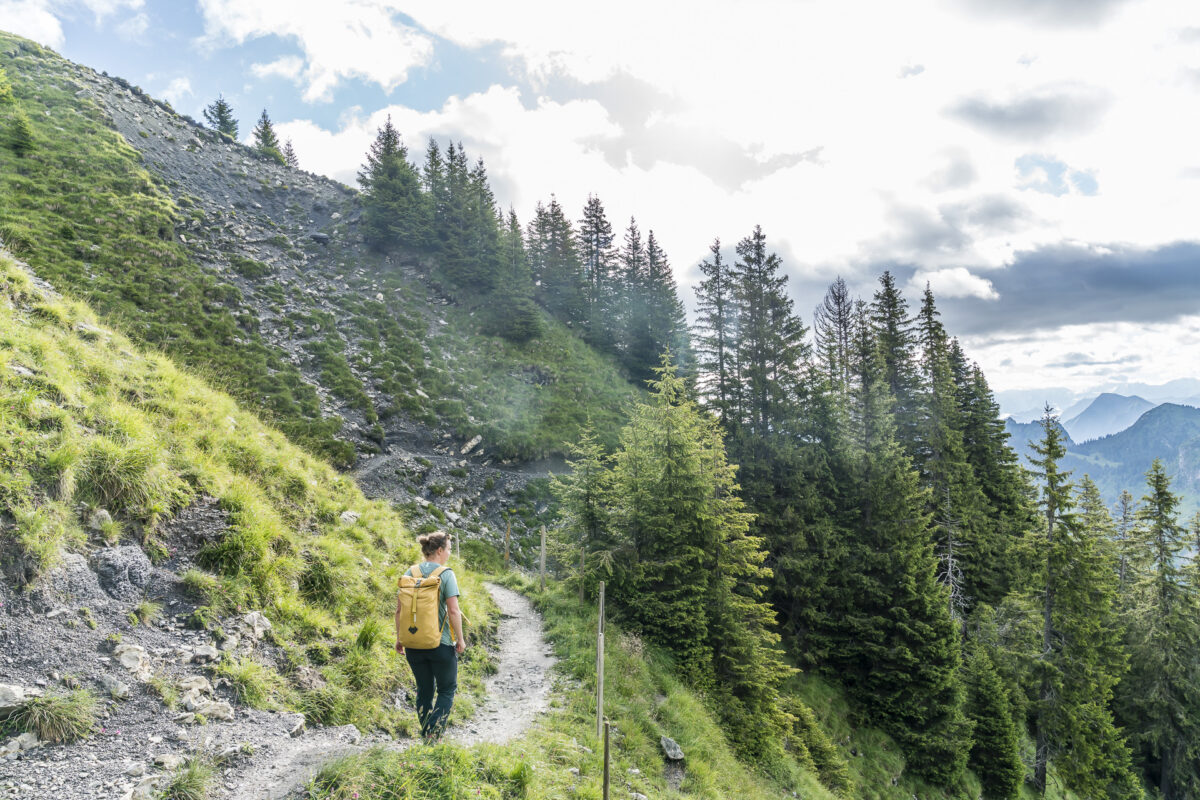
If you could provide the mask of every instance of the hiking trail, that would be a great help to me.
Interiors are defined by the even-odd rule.
[[[486,742],[501,744],[523,735],[548,706],[551,683],[550,669],[556,661],[544,637],[541,618],[528,599],[515,591],[493,584],[486,585],[501,612],[498,635],[497,672],[485,680],[486,695],[473,718],[447,732],[447,740],[466,746]],[[375,734],[363,738],[354,727],[348,725],[307,731],[294,738],[286,735],[264,745],[251,761],[232,775],[225,776],[225,787],[236,786],[224,795],[232,800],[283,800],[302,788],[326,765],[339,758],[377,747],[400,753],[417,743],[414,739],[394,740]]]

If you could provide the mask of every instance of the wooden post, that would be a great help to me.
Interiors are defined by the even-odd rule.
[[[603,720],[603,800],[609,800],[610,776],[610,766],[609,743],[610,725],[608,721]]]
[[[600,581],[599,586],[599,605],[597,643],[597,687],[596,691],[597,703],[597,733],[598,739],[605,730],[604,709],[604,679],[605,645],[605,581]]]
[[[504,556],[504,565],[506,571],[509,568],[510,554],[511,521],[509,521],[506,528]]]
[[[540,557],[540,588],[543,592],[546,587],[546,528],[542,524],[540,532],[541,536]]]

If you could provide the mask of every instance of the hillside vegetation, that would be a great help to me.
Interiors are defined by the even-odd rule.
[[[278,672],[269,664],[227,660],[225,671],[253,706],[302,710],[315,722],[403,731],[410,719],[388,701],[400,680],[387,623],[394,608],[394,581],[418,554],[398,515],[384,504],[367,500],[352,482],[294,446],[227,397],[175,367],[166,356],[141,353],[131,341],[103,327],[85,304],[60,298],[34,285],[26,270],[0,252],[0,507],[0,558],[6,581],[15,588],[31,586],[67,552],[86,553],[107,546],[134,541],[156,562],[176,557],[162,537],[163,526],[178,512],[209,498],[227,515],[228,525],[215,539],[174,541],[199,566],[178,577],[181,588],[195,599],[192,624],[217,631],[236,613],[259,608],[274,623],[270,638],[282,653]],[[487,632],[491,612],[474,577],[465,574],[467,615],[477,622],[474,637]],[[294,681],[304,667],[319,672],[321,687],[304,689]],[[475,675],[487,667],[483,657],[473,665]],[[112,520],[92,522],[102,508]]]
[[[139,342],[162,349],[267,417],[296,442],[346,468],[359,452],[378,452],[389,434],[410,423],[449,430],[462,441],[482,434],[484,449],[500,458],[533,459],[560,451],[589,418],[614,442],[623,407],[638,394],[611,357],[597,355],[563,324],[539,310],[541,335],[521,343],[483,334],[485,320],[473,304],[448,303],[414,271],[412,258],[393,258],[368,252],[357,229],[361,213],[353,191],[281,164],[185,120],[129,84],[69,63],[37,44],[0,32],[0,65],[7,73],[12,99],[0,107],[0,127],[20,116],[32,137],[28,149],[0,148],[0,240],[47,281],[87,299],[96,311]],[[325,247],[308,234],[323,227],[333,238]]]

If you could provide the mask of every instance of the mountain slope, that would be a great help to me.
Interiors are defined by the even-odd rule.
[[[294,439],[347,467],[362,453],[386,452],[390,443],[441,438],[443,431],[462,442],[481,436],[477,451],[499,459],[539,459],[559,452],[589,417],[605,439],[614,440],[626,405],[637,393],[610,358],[598,356],[567,328],[546,317],[544,336],[523,346],[480,334],[473,309],[447,303],[421,281],[412,256],[379,257],[361,244],[356,193],[340,184],[274,163],[185,119],[126,83],[70,63],[34,43],[0,33],[0,65],[7,70],[19,105],[33,123],[36,148],[24,159],[0,149],[0,237],[43,277],[84,296],[136,338],[167,351],[268,416]]]
[[[1104,393],[1095,398],[1081,413],[1064,421],[1064,426],[1075,442],[1084,442],[1119,432],[1129,427],[1144,413],[1155,407],[1155,404],[1137,396],[1125,396],[1112,393]]]

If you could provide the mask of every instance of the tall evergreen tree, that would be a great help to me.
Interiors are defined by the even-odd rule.
[[[500,235],[496,284],[493,297],[484,312],[484,329],[487,333],[500,336],[518,343],[528,341],[541,335],[543,329],[541,317],[533,299],[533,287],[524,246],[523,235],[515,212],[510,208],[505,226]]]
[[[578,239],[584,284],[586,288],[587,322],[585,337],[592,345],[615,353],[619,331],[614,323],[620,290],[613,230],[599,197],[589,194],[578,228]]]
[[[590,425],[581,432],[579,442],[571,446],[567,464],[571,471],[564,477],[554,477],[553,489],[561,504],[564,536],[561,549],[562,562],[570,569],[568,581],[576,586],[581,601],[593,593],[600,579],[610,581],[619,570],[622,559],[617,540],[612,535],[610,512],[612,502],[612,473],[607,466],[607,458]]]
[[[1069,474],[1058,466],[1066,452],[1060,426],[1049,406],[1042,419],[1043,440],[1031,446],[1037,458],[1031,459],[1041,480],[1042,529],[1034,540],[1039,566],[1034,578],[1041,595],[1042,641],[1035,663],[1037,676],[1035,786],[1044,795],[1049,764],[1052,760],[1064,785],[1083,796],[1131,798],[1141,796],[1130,768],[1128,748],[1112,717],[1111,696],[1124,664],[1117,636],[1114,563],[1104,557],[1104,531],[1095,532],[1089,527],[1104,510],[1085,483],[1085,510],[1082,520],[1076,513]]]
[[[378,251],[385,251],[401,246],[416,248],[424,244],[424,201],[416,172],[408,160],[408,153],[389,115],[383,127],[378,130],[377,135],[366,155],[366,163],[358,174],[358,181],[363,191],[363,230],[370,245]]]
[[[280,148],[280,144],[271,121],[265,108],[264,109],[253,131],[255,149],[269,156],[281,164],[286,164],[285,158]]]
[[[574,232],[557,199],[552,196],[549,205],[538,204],[534,217],[527,226],[526,247],[535,288],[535,297],[544,308],[561,321],[578,330],[583,326],[586,314],[585,291]]]
[[[700,391],[707,407],[716,414],[723,426],[729,422],[738,383],[734,368],[737,316],[731,267],[722,258],[720,240],[715,238],[709,248],[711,258],[700,263],[700,271],[703,276],[696,290],[697,316],[697,337],[696,344]]]
[[[631,300],[633,312],[627,334],[624,361],[635,383],[641,385],[652,379],[663,351],[671,350],[678,366],[684,369],[690,368],[691,355],[684,309],[679,299],[673,274],[666,255],[658,245],[654,233],[650,230],[644,252],[644,266],[639,284],[630,286],[637,292]]]
[[[852,367],[851,361],[854,312],[854,305],[845,281],[839,275],[830,286],[822,302],[816,309],[813,323],[816,357],[832,387],[843,395],[848,392]]]
[[[1020,755],[1021,733],[1011,706],[1008,690],[1002,681],[987,651],[978,645],[969,650],[966,660],[966,679],[969,715],[973,725],[973,742],[968,762],[979,778],[985,800],[1016,800],[1024,778],[1024,767]]]
[[[1197,667],[1200,662],[1200,609],[1197,602],[1197,587],[1190,579],[1182,557],[1189,543],[1178,521],[1179,497],[1170,490],[1170,480],[1161,462],[1156,459],[1147,474],[1147,493],[1143,496],[1134,533],[1141,556],[1132,572],[1133,607],[1130,613],[1129,642],[1132,669],[1121,689],[1121,709],[1132,730],[1139,763],[1157,787],[1164,800],[1184,800],[1200,796],[1200,692]]]
[[[238,135],[238,124],[231,106],[228,102],[224,100],[223,95],[219,95],[217,99],[203,110],[203,116],[211,128],[236,140]]]
[[[896,422],[899,441],[907,446],[915,443],[916,412],[915,408],[918,379],[912,356],[916,351],[911,317],[906,303],[889,270],[880,277],[880,286],[874,296],[871,306],[871,317],[884,371],[884,383],[892,399],[892,414]]]

